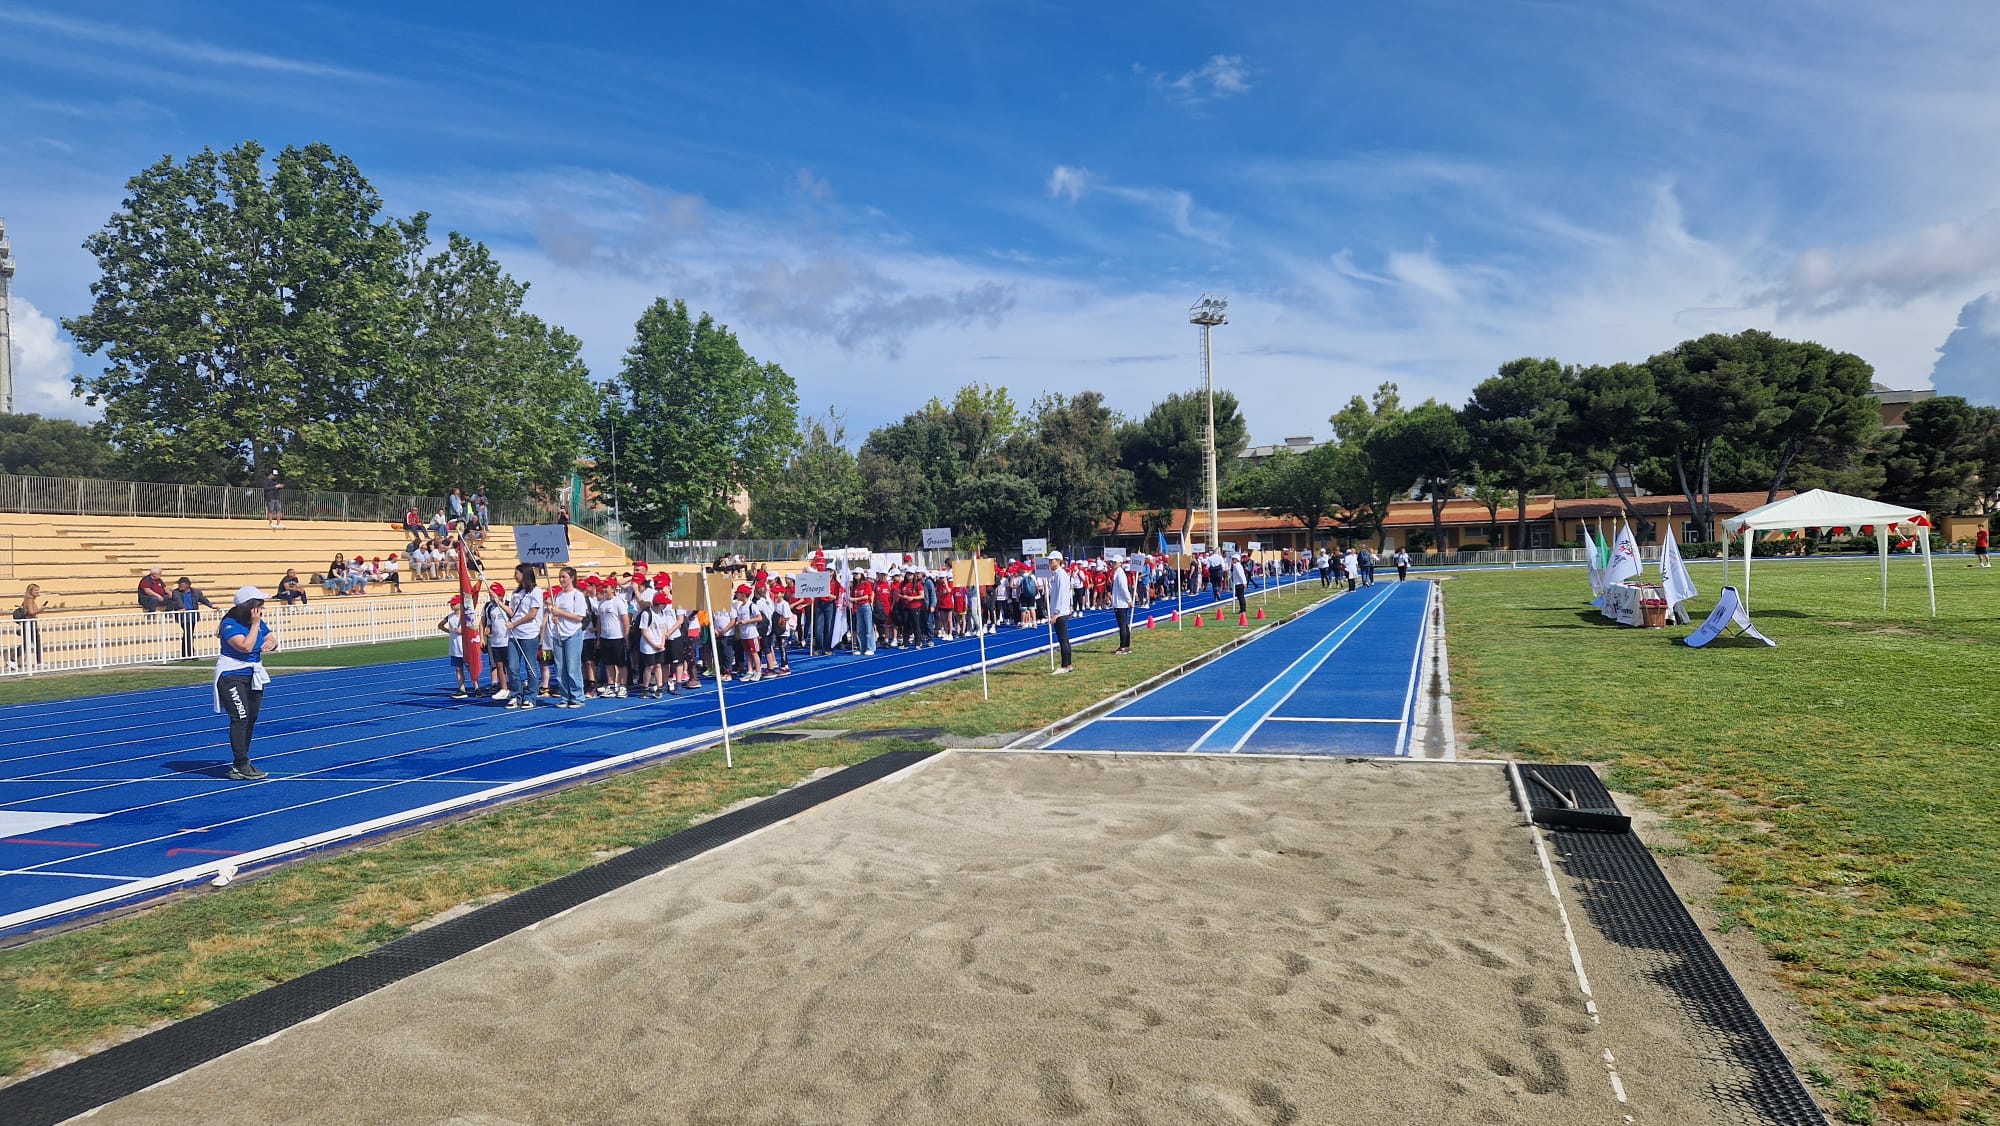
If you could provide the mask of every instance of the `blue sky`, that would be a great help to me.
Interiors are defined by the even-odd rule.
[[[1732,2],[1417,0],[1372,4],[765,3],[699,11],[672,5],[18,3],[0,0],[0,209],[16,251],[17,409],[88,418],[64,377],[94,364],[71,349],[55,320],[86,309],[95,266],[79,245],[118,206],[124,181],[154,159],[255,139],[273,148],[322,140],[353,156],[400,216],[417,211],[488,242],[531,291],[531,309],[579,334],[594,373],[613,376],[639,310],[656,295],[687,297],[799,380],[802,410],[840,409],[853,438],[971,380],[1009,386],[1023,403],[1044,390],[1098,389],[1129,414],[1200,379],[1188,305],[1206,291],[1230,297],[1232,323],[1216,332],[1217,380],[1243,398],[1254,441],[1327,432],[1327,414],[1383,381],[1455,404],[1504,360],[1533,353],[1580,363],[1642,358],[1694,334],[1757,327],[1859,353],[1894,387],[1926,386],[1949,339],[1941,389],[2000,402],[2000,246],[2000,16],[1987,0]]]

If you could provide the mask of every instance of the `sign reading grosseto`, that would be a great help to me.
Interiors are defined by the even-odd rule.
[[[522,562],[536,564],[567,563],[570,557],[567,529],[561,525],[516,525],[514,529],[517,559]]]

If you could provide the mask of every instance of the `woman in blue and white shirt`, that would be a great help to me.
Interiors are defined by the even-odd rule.
[[[535,707],[534,698],[535,686],[540,682],[539,652],[543,630],[544,595],[537,587],[536,570],[531,564],[523,563],[516,566],[516,589],[509,599],[507,628],[510,665],[510,681],[515,694],[505,702],[507,708],[531,709]]]
[[[260,658],[276,649],[276,636],[263,621],[264,595],[257,587],[245,586],[236,591],[233,608],[223,616],[218,629],[220,648],[215,681],[216,711],[229,714],[233,763],[227,777],[236,780],[263,780],[269,775],[254,766],[248,753],[260,709],[263,690],[270,678]]]

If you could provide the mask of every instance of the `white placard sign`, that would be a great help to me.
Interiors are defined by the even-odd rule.
[[[1127,558],[1129,553],[1127,548],[1119,547],[1106,547],[1103,553],[1105,559],[1109,561],[1123,560]]]
[[[519,561],[534,564],[567,563],[570,557],[567,530],[563,525],[515,525],[516,556]]]
[[[1256,552],[1260,551],[1262,546],[1260,541],[1248,541],[1247,550],[1251,552]]]
[[[834,574],[829,571],[806,570],[797,574],[795,578],[797,596],[801,598],[812,598],[831,597]]]
[[[1036,538],[1032,539],[1023,539],[1021,546],[1021,552],[1023,556],[1032,557],[1045,555],[1048,550],[1048,540],[1044,538]]]
[[[1235,541],[1225,541],[1220,546],[1220,550],[1227,552],[1235,552],[1237,548]]]
[[[927,528],[922,530],[921,547],[925,550],[949,550],[952,546],[952,530],[948,527],[942,528]]]

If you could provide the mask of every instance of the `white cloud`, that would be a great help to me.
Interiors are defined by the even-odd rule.
[[[1138,64],[1133,65],[1134,73],[1147,79],[1153,89],[1183,104],[1191,104],[1241,95],[1250,92],[1249,71],[1240,55],[1216,55],[1211,57],[1200,67],[1171,78]]]
[[[810,168],[800,168],[794,176],[793,187],[801,194],[811,199],[824,202],[832,199],[832,190],[828,180],[816,175]]]
[[[1058,165],[1050,175],[1047,185],[1048,196],[1053,199],[1066,199],[1073,204],[1089,189],[1091,177],[1086,169]]]
[[[10,338],[15,412],[91,421],[101,413],[71,395],[71,377],[77,370],[77,359],[70,344],[61,337],[59,324],[16,293],[10,299],[12,337]]]
[[[2000,209],[1992,209],[1962,221],[1943,222],[1891,234],[1861,245],[1837,250],[1818,246],[1796,256],[1783,283],[1759,296],[1790,310],[1837,310],[1863,304],[1899,305],[1921,297],[1963,292],[1968,286],[1979,286],[2000,275]]]
[[[1963,306],[1953,331],[1938,351],[1938,357],[1931,374],[1934,387],[1941,394],[1962,396],[1972,403],[1983,405],[2000,405],[2000,293],[1987,293]]]
[[[0,9],[0,23],[10,23],[95,45],[124,48],[152,57],[165,57],[205,66],[266,71],[300,76],[374,81],[377,76],[354,70],[311,61],[217,46],[200,40],[180,38],[159,32],[63,17],[22,9]]]
[[[1050,198],[1076,203],[1087,194],[1096,194],[1124,201],[1162,221],[1178,235],[1219,247],[1227,245],[1224,229],[1227,224],[1223,217],[1199,207],[1190,193],[1178,189],[1116,185],[1082,168],[1058,165],[1047,180],[1047,192]]]

